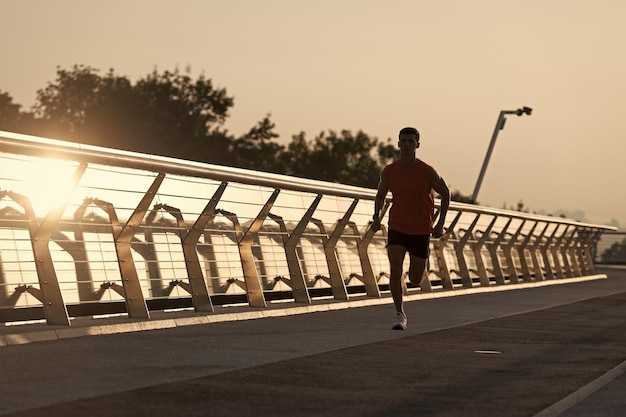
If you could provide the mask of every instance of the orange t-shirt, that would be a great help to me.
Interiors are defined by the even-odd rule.
[[[434,202],[432,190],[429,179],[429,173],[432,168],[417,158],[415,163],[411,166],[403,166],[397,161],[385,167],[383,171],[392,195],[392,204],[389,216],[389,228],[405,234],[418,235],[427,235],[432,232],[434,215]]]

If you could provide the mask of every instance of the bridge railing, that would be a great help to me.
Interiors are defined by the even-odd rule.
[[[325,298],[347,300],[355,296],[379,297],[389,287],[389,267],[385,250],[386,228],[376,234],[369,228],[376,190],[108,149],[0,131],[0,322],[43,319],[53,325],[69,325],[74,316],[125,313],[134,318],[148,318],[153,310],[190,307],[200,312],[213,312],[215,305],[244,303],[252,307],[263,307],[275,300],[291,300],[299,304]],[[442,239],[432,239],[428,276],[421,283],[421,291],[444,290],[583,276],[595,273],[592,251],[602,233],[613,228],[555,218],[452,202],[446,223],[447,231]]]

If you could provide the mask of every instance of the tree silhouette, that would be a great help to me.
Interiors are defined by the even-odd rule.
[[[5,126],[9,128],[16,127],[20,119],[20,105],[14,104],[11,96],[7,93],[0,91],[0,126]]]
[[[309,141],[303,131],[293,136],[291,142],[284,146],[276,141],[275,125],[269,113],[240,137],[234,137],[223,127],[235,102],[225,89],[215,87],[211,80],[202,75],[193,80],[189,69],[159,72],[155,70],[135,82],[110,70],[103,75],[91,66],[75,65],[68,69],[57,68],[55,80],[37,92],[36,102],[31,111],[21,111],[21,106],[14,103],[10,95],[0,91],[0,129],[100,146],[270,172],[372,188],[376,188],[382,168],[397,157],[397,148],[390,138],[383,142],[360,131],[354,133],[348,130],[322,132]]]
[[[610,247],[603,251],[600,256],[601,262],[605,263],[614,264],[626,264],[626,238],[619,242],[613,243]]]
[[[385,146],[381,147],[378,138],[374,138],[359,130],[355,135],[351,131],[345,130],[338,133],[331,130],[327,132],[322,132],[312,140],[308,141],[304,132],[294,135],[283,156],[287,174],[302,177],[368,187],[376,187],[378,182],[382,165],[379,160],[380,155],[380,149],[387,150]]]
[[[13,98],[8,93],[0,91],[0,129],[25,133],[29,133],[28,129],[33,123],[34,118],[32,113],[27,112],[23,112],[20,110],[22,106],[13,102]]]
[[[272,140],[280,136],[274,132],[275,125],[270,119],[269,113],[267,116],[240,138],[233,140],[231,146],[232,160],[231,164],[239,167],[268,172],[281,173],[285,173],[285,167],[281,156],[285,151],[285,147]]]
[[[34,112],[39,122],[35,127],[39,134],[108,147],[184,158],[201,159],[207,152],[201,146],[211,146],[210,139],[215,136],[220,137],[220,126],[227,120],[229,108],[233,106],[233,99],[227,96],[226,90],[214,87],[211,80],[201,76],[194,80],[187,74],[181,73],[178,69],[161,73],[154,71],[134,84],[126,77],[116,75],[112,69],[102,77],[97,70],[87,66],[76,65],[69,70],[57,69],[57,78],[45,88],[38,91]],[[228,144],[217,141],[222,147]]]

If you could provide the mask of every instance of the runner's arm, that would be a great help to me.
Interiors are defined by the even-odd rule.
[[[386,174],[384,170],[381,173],[380,180],[378,185],[377,192],[375,199],[374,214],[372,218],[372,229],[376,231],[380,230],[380,218],[381,212],[384,206],[385,200],[389,190],[389,186],[386,178]]]
[[[433,167],[430,172],[429,179],[431,186],[440,196],[440,211],[437,223],[433,228],[432,236],[438,238],[443,235],[444,231],[445,220],[449,206],[450,200],[450,194],[448,186],[443,179]]]

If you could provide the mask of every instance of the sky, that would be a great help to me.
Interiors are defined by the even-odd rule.
[[[479,204],[498,208],[514,206],[520,201],[532,212],[566,215],[578,221],[626,226],[626,3],[622,0],[443,0],[439,1],[403,0],[181,0],[173,1],[153,0],[0,0],[0,53],[0,91],[8,93],[27,111],[34,104],[37,91],[55,79],[57,67],[68,69],[77,63],[137,80],[151,72],[189,68],[193,77],[204,75],[235,99],[225,126],[233,135],[243,134],[269,113],[283,144],[287,144],[295,134],[303,131],[310,140],[323,131],[360,130],[382,141],[396,142],[399,129],[405,126],[416,126],[422,135],[418,157],[436,168],[452,189],[472,195],[500,111],[527,106],[533,109],[532,116],[508,116],[505,128],[499,132],[478,197]]]

